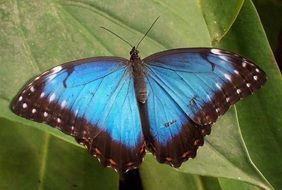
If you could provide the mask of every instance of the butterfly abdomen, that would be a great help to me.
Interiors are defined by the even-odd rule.
[[[145,103],[147,99],[147,92],[145,80],[145,73],[144,69],[145,69],[144,65],[141,60],[140,58],[138,59],[132,60],[133,73],[134,81],[134,86],[136,95],[138,102],[143,103]]]

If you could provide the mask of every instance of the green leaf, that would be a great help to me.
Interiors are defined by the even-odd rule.
[[[144,187],[153,189],[155,181],[159,183],[162,179],[167,182],[163,189],[169,189],[176,184],[184,188],[189,186],[201,189],[208,189],[205,184],[209,183],[216,189],[227,189],[237,182],[222,179],[216,177],[223,177],[248,182],[265,189],[271,189],[271,186],[254,164],[254,162],[278,190],[282,185],[278,180],[281,172],[280,150],[282,118],[279,98],[282,94],[280,86],[282,81],[272,54],[254,7],[250,1],[231,1],[227,3],[222,0],[209,1],[205,0],[151,1],[142,2],[138,1],[122,2],[86,0],[74,1],[60,0],[39,1],[35,0],[5,1],[0,3],[0,55],[0,87],[0,133],[2,141],[0,148],[1,153],[0,162],[0,179],[0,188],[6,189],[10,188],[13,179],[18,179],[14,187],[23,187],[23,189],[52,189],[73,188],[74,183],[79,189],[105,188],[117,188],[117,177],[111,169],[101,169],[96,160],[91,158],[80,146],[76,145],[73,139],[45,125],[23,119],[15,115],[10,111],[9,106],[11,100],[26,82],[36,75],[58,64],[80,58],[105,55],[114,55],[128,57],[130,47],[115,37],[101,29],[100,26],[107,27],[135,45],[156,17],[160,16],[159,20],[142,43],[139,49],[143,57],[162,50],[180,47],[208,47],[215,45],[244,55],[254,60],[267,72],[269,79],[266,86],[253,96],[248,98],[240,103],[219,120],[213,128],[212,134],[206,138],[205,146],[199,149],[197,158],[187,162],[178,170],[159,164],[149,154],[145,159],[140,171]],[[198,174],[212,176],[215,178],[202,178]],[[243,133],[243,140],[240,129]]]
[[[207,0],[201,0],[200,3],[204,18],[209,31],[212,44],[215,45],[219,42],[230,29],[235,21],[237,17],[244,2],[243,0],[229,0],[227,4],[226,1],[222,0],[217,0],[213,1]]]
[[[146,175],[142,175],[142,180],[144,189],[150,190],[151,189],[170,189],[185,190],[189,187],[189,190],[202,190],[206,189],[217,190],[257,190],[262,189],[255,186],[246,183],[242,183],[242,182],[229,179],[210,177],[195,175],[179,172],[168,167],[161,167],[157,170],[153,169],[146,173]],[[157,167],[162,165],[158,165]]]
[[[87,154],[86,150],[85,150],[49,135],[39,130],[24,125],[11,122],[5,119],[0,119],[1,126],[0,131],[0,137],[1,141],[0,148],[0,176],[1,180],[0,185],[0,189],[27,189],[31,190],[36,189],[117,189],[118,185],[118,175],[110,169],[104,169],[100,167],[98,161]]]

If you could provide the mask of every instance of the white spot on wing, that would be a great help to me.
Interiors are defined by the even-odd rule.
[[[242,66],[245,67],[247,66],[247,62],[246,64],[245,59],[242,63]]]
[[[241,89],[237,89],[236,91],[238,95],[239,94],[241,93]]]
[[[256,80],[258,79],[258,76],[254,75],[256,76],[253,76],[253,79]]]
[[[216,108],[216,112],[219,113],[220,109],[218,108]]]
[[[56,96],[54,92],[50,97],[49,100],[49,102],[52,102],[55,98]]]
[[[40,98],[42,98],[46,95],[45,94],[43,91],[40,95]]]
[[[64,108],[67,102],[65,101],[67,100],[63,100],[61,104],[61,108]]]
[[[216,83],[216,87],[221,90],[221,87],[219,83]]]
[[[211,49],[211,52],[214,54],[218,54],[216,55],[221,54],[221,50],[217,49]]]
[[[226,102],[229,102],[230,100],[230,98],[228,96],[226,99]]]
[[[246,86],[249,87],[252,85],[249,83],[247,83]]]
[[[23,101],[21,100],[23,99],[21,95],[18,100],[19,101]]]
[[[255,70],[258,74],[260,71],[257,67]]]
[[[234,73],[238,75],[240,73],[236,70],[234,70]]]
[[[27,108],[27,104],[25,103],[23,103],[22,106],[24,109]]]
[[[224,76],[227,80],[231,81],[231,76],[225,73]]]
[[[45,111],[43,114],[44,117],[47,117],[48,115],[47,111],[46,113]]]
[[[32,86],[31,85],[30,91],[33,92],[35,91],[34,87]]]
[[[62,71],[62,66],[56,66],[58,67],[54,67],[51,71],[53,72],[51,73],[56,73],[60,71],[61,69]]]
[[[59,118],[57,118],[57,122],[60,123],[61,123],[61,119]]]
[[[35,112],[36,114],[36,109],[34,107],[32,110],[33,115]]]

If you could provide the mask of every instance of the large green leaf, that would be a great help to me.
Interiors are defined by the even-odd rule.
[[[113,172],[109,169],[102,169],[99,165],[98,161],[93,159],[85,150],[64,141],[41,131],[21,124],[13,123],[5,119],[0,119],[1,127],[0,140],[1,138],[0,151],[0,189],[27,189],[31,190],[36,189],[117,189],[118,185],[118,175]]]
[[[129,47],[118,39],[102,30],[99,26],[104,26],[123,36],[132,43],[136,43],[142,36],[155,17],[160,16],[159,20],[140,47],[142,58],[154,52],[171,48],[203,46],[208,47],[212,45],[219,46],[242,54],[254,60],[267,72],[269,80],[266,86],[252,97],[248,98],[240,103],[218,121],[211,135],[206,139],[205,146],[199,149],[196,159],[185,163],[181,169],[177,170],[156,163],[151,155],[147,155],[141,169],[141,176],[144,187],[153,189],[154,181],[167,180],[161,187],[169,189],[175,184],[180,184],[182,189],[188,186],[196,190],[199,179],[213,185],[217,189],[227,189],[237,182],[219,178],[204,178],[194,174],[206,175],[234,179],[251,183],[265,189],[272,188],[250,158],[252,157],[271,183],[278,189],[282,186],[278,175],[281,171],[281,152],[279,148],[281,144],[281,111],[278,97],[282,95],[281,86],[282,81],[264,33],[254,7],[250,1],[231,1],[226,4],[224,0],[154,1],[141,2],[137,1],[122,2],[85,0],[76,1],[58,0],[41,1],[35,0],[1,1],[0,6],[0,55],[0,77],[0,119],[0,131],[2,142],[0,148],[0,179],[0,187],[14,189],[10,186],[12,179],[15,186],[24,189],[48,189],[77,187],[81,189],[87,189],[107,187],[116,188],[117,176],[111,169],[101,170],[97,163],[69,137],[45,125],[31,122],[14,115],[8,108],[11,100],[26,81],[38,74],[51,67],[67,61],[85,57],[105,55],[115,55],[128,57]],[[242,130],[250,156],[246,148],[240,129]],[[200,187],[207,187],[202,183]]]
[[[204,176],[188,174],[188,173],[179,172],[168,167],[162,167],[161,165],[157,165],[156,167],[151,170],[147,171],[146,176],[142,175],[142,180],[144,188],[149,190],[152,189],[174,189],[183,190],[187,189],[192,190],[231,190],[255,190],[262,189],[255,186],[235,180],[221,178],[209,177],[204,177]]]

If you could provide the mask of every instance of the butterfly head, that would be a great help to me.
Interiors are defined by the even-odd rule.
[[[135,47],[134,45],[130,52],[130,59],[131,61],[135,60],[140,59],[139,54],[138,56],[139,52]]]

